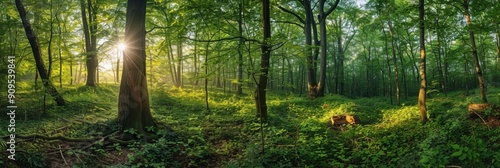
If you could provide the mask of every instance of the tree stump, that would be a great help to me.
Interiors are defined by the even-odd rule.
[[[359,124],[360,120],[359,117],[352,115],[339,115],[337,116],[332,116],[331,119],[332,126],[343,126],[348,124],[353,125]]]
[[[489,125],[487,126],[498,127],[500,124],[500,106],[488,103],[483,103],[485,104],[469,104],[468,109],[468,119],[472,119],[471,120],[475,119],[480,118],[484,124]]]
[[[479,118],[480,116],[478,115],[493,116],[496,114],[497,117],[500,113],[500,107],[496,105],[488,103],[483,103],[485,104],[469,104],[468,109],[468,118],[471,119]]]

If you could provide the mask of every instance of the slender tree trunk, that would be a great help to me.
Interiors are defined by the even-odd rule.
[[[261,118],[263,120],[267,120],[268,116],[267,112],[266,95],[267,77],[269,68],[270,56],[271,49],[269,40],[271,36],[270,11],[270,4],[269,0],[262,0],[262,11],[263,43],[261,49],[262,54],[261,57],[260,70],[259,77],[257,85],[257,88],[255,92],[256,112],[257,117]]]
[[[424,0],[419,0],[419,26],[420,32],[419,30],[420,40],[419,38],[420,46],[420,76],[421,80],[418,99],[418,104],[422,123],[426,123],[428,120],[427,116],[426,97],[426,61],[425,40],[425,36],[424,15]]]
[[[442,50],[440,34],[439,29],[437,28],[439,25],[439,16],[437,16],[435,25],[436,29],[436,35],[437,45],[436,64],[439,76],[439,79],[441,87],[442,92],[446,95],[446,87],[443,73],[442,56]]]
[[[177,78],[175,77],[176,73],[176,69],[174,64],[173,61],[173,51],[171,41],[170,39],[167,40],[168,50],[169,50],[167,54],[168,61],[169,65],[171,80],[172,78],[172,83],[173,83],[175,87],[176,84],[176,80]]]
[[[194,61],[194,85],[197,86],[199,82],[198,75],[198,61],[199,57],[198,59],[197,43],[198,42],[194,41],[194,59],[193,57]],[[198,31],[195,27],[195,38],[198,38]]]
[[[62,106],[65,105],[65,101],[54,86],[53,85],[49,77],[46,69],[45,68],[41,54],[41,51],[38,40],[35,34],[34,33],[31,25],[28,18],[27,18],[25,9],[21,1],[22,0],[15,0],[16,6],[21,18],[23,26],[25,30],[26,35],[29,41],[34,57],[37,69],[43,84],[47,92],[51,95],[58,106]]]
[[[48,54],[48,69],[47,74],[48,72],[48,77],[51,78],[52,72],[53,59],[52,54],[52,50],[53,32],[53,7],[52,0],[50,0],[50,20],[49,25],[50,23],[49,30],[49,39],[47,48]]]
[[[388,89],[387,91],[389,95],[390,99],[390,104],[394,104],[393,103],[392,97],[393,99],[392,90],[392,80],[390,66],[390,60],[391,60],[388,52],[389,52],[388,46],[388,42],[384,25],[382,25],[382,30],[384,35],[385,43],[385,51],[387,59],[387,63],[388,81]]]
[[[288,67],[288,71],[290,82],[289,82],[291,89],[292,92],[296,92],[295,91],[296,86],[295,85],[293,75],[294,77],[293,68],[290,62],[290,59],[286,59]]]
[[[206,111],[209,112],[210,112],[209,102],[208,99],[209,95],[208,90],[208,77],[209,79],[208,72],[208,68],[209,50],[209,43],[208,41],[206,45],[204,66],[205,71],[204,86],[205,91],[205,95]]]
[[[397,103],[399,106],[400,102],[400,87],[399,76],[399,72],[397,64],[396,49],[395,50],[394,34],[392,24],[393,23],[389,22],[390,35],[391,41],[392,55],[392,59],[394,67],[395,77],[395,81],[396,97]]]
[[[465,81],[464,80],[465,88],[465,96],[468,96],[469,94],[469,86],[468,82],[469,76],[468,61],[467,60],[466,53],[464,50],[463,55],[464,61],[464,65]],[[464,43],[463,47],[465,50],[465,40],[464,38]]]
[[[469,11],[469,4],[468,0],[464,0],[463,6],[464,8],[465,16],[467,23],[468,28],[470,36],[470,40],[472,51],[473,58],[474,60],[475,70],[478,78],[480,90],[480,92],[483,103],[488,103],[485,91],[486,89],[482,72],[478,58],[477,54],[477,50],[474,37],[474,32],[472,27],[471,26],[471,21]]]
[[[497,56],[498,66],[500,70],[500,28],[497,28],[496,36],[497,50]]]
[[[243,48],[245,44],[245,40],[242,38],[239,38],[239,42],[237,50],[238,52],[238,65],[237,72],[238,70],[237,83],[237,89],[236,94],[241,96],[242,92],[243,72],[243,57],[242,48]],[[239,3],[238,21],[238,25],[239,35],[241,37],[243,36],[243,0],[240,0]]]
[[[66,44],[61,45],[61,40],[63,37],[63,35],[61,29],[61,25],[60,21],[58,17],[59,14],[56,14],[55,18],[58,23],[58,27],[57,29],[59,37],[58,40],[58,47],[59,65],[59,88],[62,88],[62,74],[63,68],[62,49],[63,46],[66,47]]]
[[[405,62],[402,50],[401,44],[399,45],[397,45],[399,57],[402,73],[402,77],[404,92],[405,100],[408,100],[408,93],[409,95],[407,84],[407,76],[405,68]]]
[[[120,88],[118,107],[118,120],[123,130],[135,129],[139,134],[143,134],[147,131],[146,127],[156,126],[150,111],[149,98],[146,76],[146,63],[145,40],[146,33],[145,29],[146,11],[146,0],[129,0],[127,6],[126,19],[125,42],[129,47],[123,51],[124,57],[122,77]],[[129,134],[124,133],[121,139],[127,139],[134,138]],[[145,138],[149,138],[146,135]]]
[[[182,42],[179,38],[177,45],[177,65],[176,78],[175,82],[176,81],[175,85],[177,88],[181,87],[182,83],[182,75],[181,70],[183,53],[182,52]]]

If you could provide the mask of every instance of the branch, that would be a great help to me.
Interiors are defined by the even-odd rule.
[[[262,42],[258,40],[254,39],[249,39],[242,36],[237,36],[233,37],[229,37],[212,40],[212,39],[207,40],[203,39],[195,39],[187,37],[182,37],[180,38],[191,40],[195,42],[215,42],[226,41],[238,39],[242,38],[243,39],[246,41],[256,42],[257,43],[261,44]]]
[[[303,29],[304,29],[304,26],[298,23],[290,21],[274,21],[277,23],[285,23],[295,25]]]
[[[325,16],[327,16],[333,12],[333,11],[338,5],[340,1],[341,0],[336,0],[332,5],[328,11],[326,11]]]
[[[278,5],[277,7],[281,10],[294,16],[302,23],[305,24],[305,20],[299,16],[299,15],[294,12],[283,7]]]
[[[159,28],[164,29],[170,28],[168,27],[160,26],[156,26],[151,29],[146,31],[146,34],[154,30],[155,29]]]

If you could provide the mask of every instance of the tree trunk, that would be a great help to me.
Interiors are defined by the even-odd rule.
[[[22,0],[15,0],[16,6],[21,18],[23,26],[25,30],[26,35],[29,41],[34,57],[36,65],[37,70],[39,74],[43,84],[47,92],[51,95],[58,106],[62,106],[65,105],[65,101],[54,86],[53,85],[49,77],[46,69],[45,68],[41,54],[41,51],[38,40],[32,29],[31,25],[28,18],[27,18],[25,9],[21,1]]]
[[[428,121],[427,115],[426,98],[426,61],[425,40],[425,36],[424,15],[424,0],[419,0],[419,33],[420,37],[419,41],[420,45],[420,76],[421,80],[418,99],[418,104],[422,122],[425,123]]]
[[[326,22],[326,18],[337,6],[340,0],[336,0],[334,5],[329,8],[325,13],[324,9],[324,5],[326,1],[327,0],[320,0],[319,5],[319,18],[318,18],[320,26],[320,44],[321,48],[320,63],[319,81],[317,85],[316,97],[317,96],[324,96],[325,91],[326,79],[326,65],[327,65],[326,61],[327,43]]]
[[[263,120],[267,120],[268,116],[267,111],[266,96],[267,76],[269,68],[270,53],[271,51],[270,42],[269,40],[271,36],[270,11],[270,4],[269,0],[263,0],[262,8],[262,16],[263,38],[263,43],[261,47],[261,53],[262,51],[259,77],[257,85],[257,88],[255,92],[256,112],[257,117],[259,117]]]
[[[463,6],[464,6],[465,17],[466,19],[469,32],[473,58],[474,60],[475,70],[478,78],[480,90],[480,92],[483,104],[488,102],[487,99],[485,91],[486,90],[483,76],[481,68],[479,62],[477,54],[477,50],[474,37],[474,32],[472,27],[471,26],[471,21],[469,11],[469,4],[468,0],[464,0]]]
[[[306,44],[307,64],[307,70],[308,96],[310,97],[314,97],[317,95],[316,90],[317,92],[316,86],[317,88],[316,79],[316,74],[313,51],[312,40],[312,24],[314,23],[310,0],[304,0],[303,3],[306,15],[304,31],[305,33]]]
[[[86,86],[95,86],[96,84],[96,73],[98,64],[96,52],[96,34],[97,24],[94,22],[96,18],[95,17],[95,11],[92,10],[92,6],[91,1],[87,1],[87,9],[85,9],[85,0],[80,0],[81,9],[82,17],[83,30],[84,30],[85,43],[86,53],[85,52],[86,57],[87,75]],[[88,10],[88,22],[87,19],[87,14],[86,10]]]
[[[384,36],[385,42],[385,51],[387,59],[387,65],[388,77],[387,75],[388,81],[388,88],[387,92],[390,98],[390,104],[393,104],[392,85],[391,73],[390,66],[390,60],[391,60],[388,52],[389,52],[388,46],[388,42],[384,25],[382,25],[382,31]]]
[[[172,81],[173,84],[176,85],[176,79],[178,79],[174,76],[177,74],[176,71],[175,64],[173,62],[173,51],[172,47],[171,40],[169,37],[167,41],[168,49],[169,50],[167,54],[168,61],[170,72],[170,74]]]
[[[437,47],[436,61],[439,78],[440,83],[442,92],[446,95],[446,87],[443,72],[442,55],[441,48],[441,40],[440,35],[441,35],[438,28],[439,24],[439,16],[437,16],[435,25],[436,29],[436,33]]]
[[[48,72],[48,77],[51,78],[52,72],[53,59],[52,54],[52,50],[53,32],[53,2],[54,1],[50,0],[50,18],[49,25],[50,23],[49,30],[49,39],[47,48],[48,56],[48,69],[47,74]]]
[[[182,86],[182,72],[181,74],[182,59],[183,55],[182,50],[182,41],[179,39],[177,43],[177,62],[176,78],[175,82],[176,80],[175,86],[178,88]]]
[[[238,28],[240,39],[239,37],[239,42],[237,50],[238,52],[238,65],[237,72],[238,70],[237,83],[237,89],[236,93],[237,95],[241,95],[242,93],[243,65],[243,57],[242,48],[243,48],[245,44],[245,40],[242,38],[243,34],[243,0],[240,0],[239,3],[238,22]]]
[[[392,24],[389,20],[389,28],[391,41],[392,55],[392,59],[394,67],[395,77],[395,81],[396,97],[397,103],[399,106],[400,102],[400,90],[399,73],[397,63],[396,55],[394,38],[394,34]]]
[[[198,42],[194,41],[194,51],[193,55],[194,53],[194,59],[193,57],[194,61],[194,83],[192,83],[196,86],[197,86],[199,82],[198,75],[198,61],[199,57],[198,59],[197,43]],[[198,31],[195,27],[195,39],[198,38]]]
[[[500,70],[500,28],[498,28],[496,34],[497,51],[497,56],[498,66]]]
[[[146,133],[145,132],[146,127],[152,126],[156,126],[150,111],[149,98],[146,77],[146,63],[145,40],[146,33],[145,29],[146,9],[146,0],[129,0],[127,6],[126,19],[125,42],[129,47],[123,51],[124,55],[122,78],[120,88],[118,107],[118,120],[123,129],[124,130],[135,129],[140,134]],[[133,138],[129,136],[131,135],[123,134],[122,138],[126,139]]]

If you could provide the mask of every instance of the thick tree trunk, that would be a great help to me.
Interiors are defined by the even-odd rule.
[[[427,115],[426,98],[426,61],[425,40],[425,36],[424,15],[424,0],[419,0],[419,33],[420,37],[419,41],[420,45],[420,76],[421,80],[418,99],[418,104],[422,122],[425,123],[428,121]]]
[[[127,5],[125,39],[125,43],[130,47],[124,50],[124,56],[122,78],[120,88],[118,107],[118,120],[123,129],[124,130],[135,129],[140,134],[144,134],[147,126],[156,126],[150,111],[149,98],[146,77],[146,63],[145,40],[146,30],[145,32],[146,0],[129,0]],[[122,138],[126,139],[131,138],[130,135],[123,134]]]
[[[39,74],[43,84],[47,92],[51,95],[58,106],[62,106],[65,105],[65,101],[51,82],[46,69],[44,65],[43,60],[41,55],[41,51],[38,40],[35,34],[34,33],[28,18],[27,18],[25,9],[21,1],[22,0],[15,0],[16,6],[21,18],[23,26],[25,30],[26,35],[29,41],[34,57],[36,65],[37,70]]]
[[[267,110],[266,95],[267,77],[269,68],[270,56],[271,48],[269,44],[270,42],[269,40],[271,36],[270,11],[270,4],[269,0],[263,0],[262,18],[263,34],[263,43],[261,47],[261,53],[262,51],[259,77],[257,85],[257,88],[255,92],[256,112],[257,117],[261,118],[263,120],[267,120],[268,116]]]
[[[483,103],[488,103],[485,91],[486,89],[482,72],[479,62],[477,54],[477,50],[474,37],[474,32],[472,27],[471,26],[471,21],[469,11],[469,4],[468,0],[464,0],[463,6],[464,6],[465,17],[466,19],[469,32],[473,58],[474,60],[475,70],[478,78],[480,90],[480,92]]]
[[[303,3],[306,15],[304,31],[305,35],[306,43],[307,67],[307,71],[308,95],[310,97],[315,97],[317,94],[316,72],[314,60],[313,50],[312,35],[312,24],[314,23],[313,18],[313,16],[311,8],[310,0],[304,0]]]

